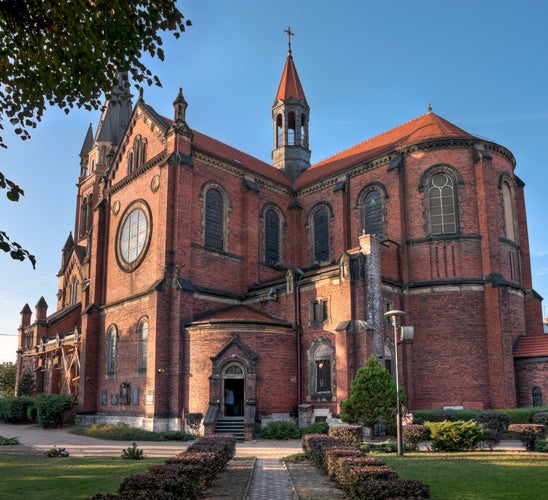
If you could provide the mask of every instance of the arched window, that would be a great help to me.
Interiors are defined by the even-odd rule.
[[[457,217],[455,193],[455,186],[453,178],[445,172],[438,172],[429,177],[428,186],[429,222],[430,234],[434,235],[453,234],[457,233]]]
[[[147,153],[147,141],[146,139],[142,139],[140,145],[140,154],[139,165],[143,165],[146,161]]]
[[[515,211],[514,198],[513,191],[509,183],[507,181],[503,182],[501,187],[503,208],[504,224],[505,235],[507,239],[515,242],[517,241]]]
[[[134,155],[133,150],[130,150],[127,155],[127,164],[128,174],[132,172],[134,169]]]
[[[137,370],[138,374],[145,374],[147,370],[148,341],[148,321],[145,317],[139,321],[137,329],[137,341],[138,345],[137,356]]]
[[[282,231],[281,226],[281,219],[279,213],[273,208],[268,208],[265,213],[264,220],[264,257],[266,264],[273,265],[281,263],[282,259],[281,252]]]
[[[80,228],[79,234],[81,237],[84,236],[87,230],[88,210],[87,198],[85,197],[81,200],[80,221]]]
[[[330,260],[329,229],[329,213],[326,207],[320,207],[315,210],[312,216],[312,232],[311,230],[313,252],[312,255],[313,259],[313,263],[318,263],[328,261]]]
[[[278,114],[276,118],[276,148],[282,147],[283,143],[283,136],[282,119],[282,115]]]
[[[108,330],[106,338],[106,372],[107,376],[116,376],[117,354],[117,349],[118,335],[117,331],[116,326],[112,325]]]
[[[367,235],[368,234],[383,235],[383,205],[381,192],[376,189],[370,189],[363,198],[363,229]]]
[[[223,195],[218,188],[212,187],[207,190],[205,198],[204,242],[204,246],[218,250],[225,250],[225,205]]]
[[[306,125],[306,116],[305,114],[301,114],[300,132],[301,144],[303,146],[307,146]]]
[[[78,287],[79,285],[76,277],[74,275],[69,286],[69,304],[67,305],[73,305],[77,303],[78,295]]]
[[[534,387],[532,391],[533,406],[536,407],[542,406],[542,391],[540,387]]]
[[[287,144],[290,145],[295,145],[296,125],[296,120],[295,113],[292,111],[288,113],[288,124],[287,129],[288,137]]]
[[[312,343],[309,353],[309,389],[310,395],[313,399],[324,398],[331,398],[333,390],[333,380],[334,372],[333,368],[334,356],[334,350],[329,340],[320,337]]]

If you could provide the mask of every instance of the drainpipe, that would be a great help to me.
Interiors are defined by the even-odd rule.
[[[301,402],[302,374],[301,349],[302,333],[300,293],[301,284],[300,282],[301,274],[294,269],[294,285],[295,305],[295,319],[297,339],[297,388],[298,394],[297,405],[300,406]],[[298,282],[295,278],[298,274]]]

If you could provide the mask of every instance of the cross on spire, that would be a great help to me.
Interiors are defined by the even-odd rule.
[[[287,33],[288,37],[288,52],[291,53],[291,36],[293,36],[295,35],[293,31],[292,33],[290,26],[288,26],[288,28],[283,32]]]

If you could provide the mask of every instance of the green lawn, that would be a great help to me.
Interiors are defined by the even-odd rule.
[[[431,495],[433,499],[451,500],[455,499],[470,500],[497,500],[510,499],[523,500],[548,498],[547,482],[548,472],[548,454],[517,452],[488,452],[442,453],[412,452],[402,457],[386,454],[375,454],[396,471],[402,478],[417,479],[429,484],[431,488]]]
[[[115,457],[59,458],[25,458],[0,455],[0,496],[3,500],[20,499],[54,499],[58,500],[67,499],[84,499],[97,493],[112,493],[116,491],[122,479],[130,475],[144,472],[148,466],[165,462],[163,458],[148,458],[141,460],[125,460]]]

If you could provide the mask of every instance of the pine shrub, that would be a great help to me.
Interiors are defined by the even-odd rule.
[[[483,432],[475,422],[471,420],[467,422],[463,421],[449,422],[451,421],[435,422],[426,422],[426,426],[430,428],[431,432],[432,448],[438,451],[456,452],[459,451],[472,450],[478,447],[483,437]]]

